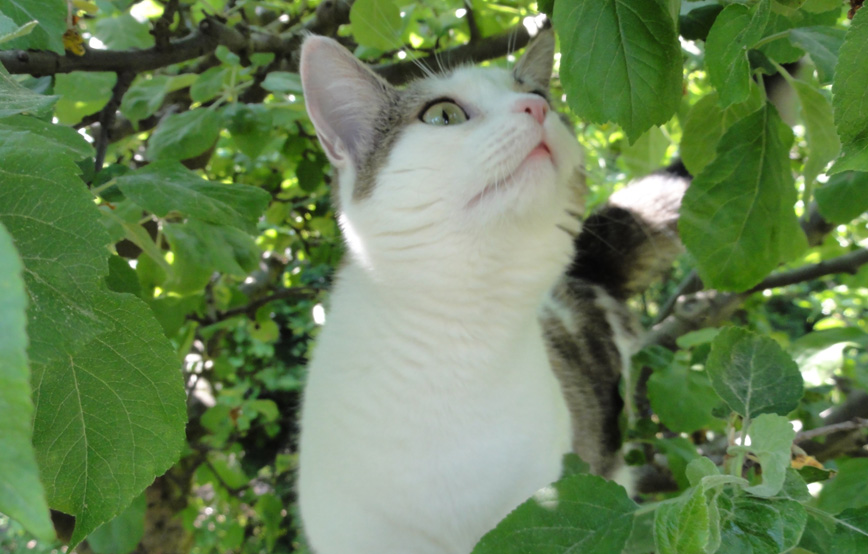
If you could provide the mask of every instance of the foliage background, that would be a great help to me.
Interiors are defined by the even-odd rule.
[[[397,85],[420,73],[412,58],[438,63],[510,63],[509,54],[525,45],[537,11],[550,13],[561,42],[554,102],[570,113],[586,152],[592,206],[617,187],[680,156],[695,178],[682,214],[681,234],[689,252],[664,282],[635,303],[651,333],[625,388],[629,462],[641,467],[639,508],[620,489],[579,472],[555,486],[562,498],[595,498],[591,507],[548,510],[531,500],[482,541],[477,552],[523,552],[518,536],[528,536],[558,552],[580,543],[586,552],[864,552],[868,544],[868,455],[864,428],[868,410],[866,209],[868,205],[867,13],[839,0],[568,0],[546,1],[242,0],[0,0],[0,396],[0,513],[0,551],[53,553],[71,540],[78,552],[305,552],[294,508],[295,420],[311,341],[322,321],[329,283],[343,250],[329,200],[330,172],[306,116],[296,69],[299,44],[307,31],[335,36]],[[612,516],[583,527],[594,512]],[[741,327],[717,331],[725,321]]]

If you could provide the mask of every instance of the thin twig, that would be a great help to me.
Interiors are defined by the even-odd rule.
[[[809,281],[832,274],[845,273],[855,274],[863,264],[868,263],[868,249],[861,248],[847,254],[811,265],[801,267],[794,270],[771,275],[754,287],[748,290],[748,294],[760,291]]]
[[[795,443],[804,442],[816,438],[839,432],[868,428],[868,419],[860,418],[854,418],[852,420],[825,426],[805,431],[799,432],[794,439]]]
[[[481,37],[481,33],[476,19],[471,0],[464,0],[464,7],[466,11],[465,17],[467,21],[471,43],[477,42]]]
[[[99,118],[100,128],[96,143],[95,171],[98,172],[102,169],[104,163],[106,151],[110,140],[110,132],[115,120],[118,108],[120,107],[123,97],[131,85],[136,75],[134,72],[119,72],[117,75],[117,80],[113,90],[111,98],[104,108],[100,111]]]

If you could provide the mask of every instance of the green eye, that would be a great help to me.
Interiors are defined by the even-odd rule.
[[[462,108],[453,102],[447,101],[442,101],[434,104],[427,108],[422,114],[420,119],[427,124],[440,126],[455,125],[465,122],[468,118]]]

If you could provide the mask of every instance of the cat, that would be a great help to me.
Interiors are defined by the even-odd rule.
[[[613,476],[617,469],[618,378],[635,331],[622,300],[638,286],[631,271],[595,276],[597,262],[574,254],[588,239],[602,262],[655,256],[646,239],[666,236],[674,227],[671,221],[644,225],[624,250],[607,243],[605,224],[620,213],[616,203],[586,221],[591,233],[579,233],[585,198],[581,150],[572,132],[551,109],[548,94],[554,54],[554,34],[545,30],[533,40],[513,69],[464,67],[427,76],[399,90],[386,83],[337,42],[323,37],[309,36],[303,44],[300,69],[307,109],[321,144],[337,173],[333,196],[348,254],[334,281],[328,316],[310,363],[302,410],[298,489],[300,513],[308,541],[317,554],[468,554],[482,536],[532,493],[560,477],[563,455],[575,449],[599,475]],[[642,219],[638,211],[629,228]]]

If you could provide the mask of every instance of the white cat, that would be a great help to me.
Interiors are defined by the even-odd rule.
[[[512,71],[496,68],[463,68],[417,81],[399,91],[375,75],[335,41],[312,36],[303,43],[301,70],[307,108],[321,142],[339,177],[335,197],[349,254],[331,292],[331,309],[310,364],[301,421],[299,503],[308,541],[318,554],[468,554],[483,535],[533,492],[560,477],[562,456],[571,449],[572,425],[560,385],[551,368],[538,314],[542,302],[571,260],[578,219],[567,212],[583,213],[580,146],[546,101],[554,50],[554,37],[546,31],[534,41]]]

